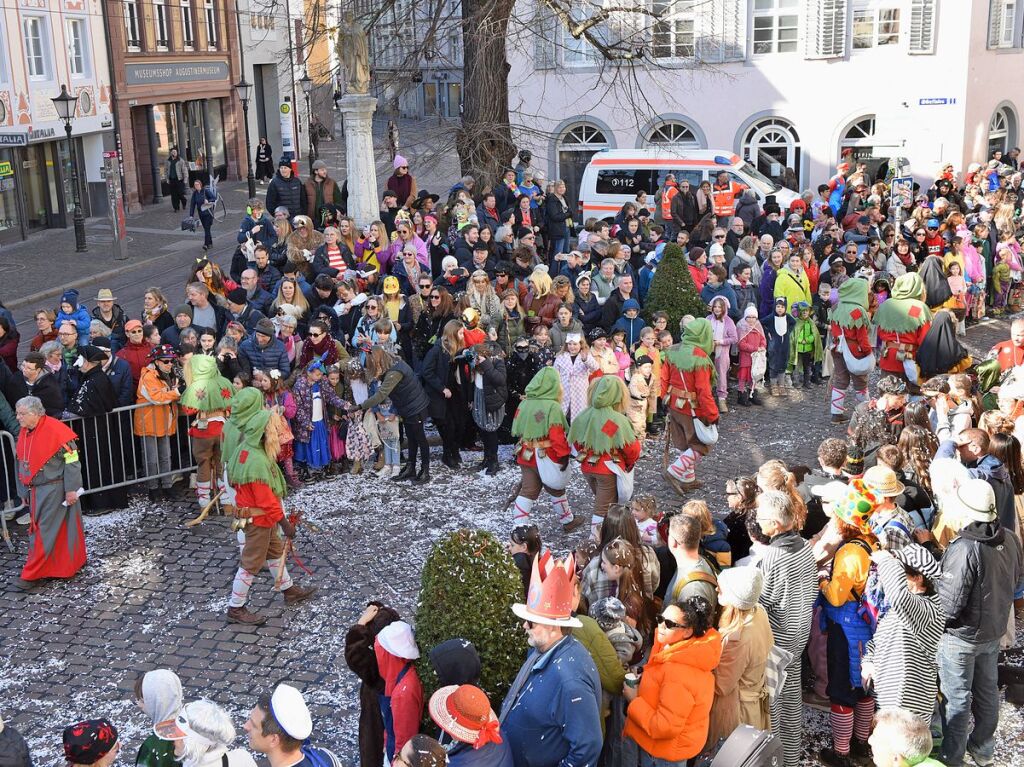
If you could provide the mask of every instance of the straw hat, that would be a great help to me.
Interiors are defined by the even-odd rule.
[[[498,719],[491,707],[486,694],[478,687],[471,685],[451,685],[438,689],[431,697],[428,705],[430,716],[439,727],[457,741],[471,744],[478,749],[490,742],[501,743]]]
[[[905,486],[898,478],[891,468],[879,465],[867,469],[863,476],[864,484],[876,494],[885,497],[895,497],[905,492]]]

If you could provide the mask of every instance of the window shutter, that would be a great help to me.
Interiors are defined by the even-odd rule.
[[[1004,24],[1006,19],[1006,0],[990,0],[989,13],[988,44],[987,48],[996,48],[1003,47]]]
[[[557,44],[559,29],[559,23],[550,8],[541,0],[535,0],[536,4],[534,16],[534,24],[535,38],[534,43],[535,51],[534,60],[536,69],[554,69],[557,64]]]
[[[848,0],[807,0],[805,10],[805,56],[809,59],[839,58],[846,55],[846,35],[848,7]]]
[[[747,4],[745,0],[706,0],[695,7],[696,55],[698,59],[711,63],[718,63],[746,60],[746,40],[745,29],[747,13]]]
[[[935,20],[937,0],[912,0],[911,5],[909,54],[935,54]]]

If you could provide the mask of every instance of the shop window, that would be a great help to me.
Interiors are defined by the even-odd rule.
[[[783,53],[796,52],[798,45],[800,0],[754,0],[753,33],[753,54]]]
[[[204,0],[204,12],[207,46],[209,50],[217,50],[219,46],[218,28],[216,14],[216,8],[214,0]]]
[[[124,0],[124,16],[126,45],[129,52],[139,52],[142,48],[142,42],[141,31],[142,27],[141,20],[140,8],[137,0]]]
[[[156,37],[156,42],[157,50],[164,51],[168,50],[170,46],[170,38],[168,12],[166,0],[154,0],[154,22]]]
[[[73,78],[85,78],[91,76],[87,20],[80,18],[67,18],[66,23],[66,39],[68,50],[69,72]]]
[[[183,49],[189,51],[194,50],[195,44],[193,17],[193,13],[191,0],[181,0],[180,12],[181,16],[182,37]]]
[[[44,80],[49,79],[51,70],[49,58],[50,50],[46,20],[42,17],[29,16],[23,19],[23,26],[26,62],[27,71],[31,80]]]

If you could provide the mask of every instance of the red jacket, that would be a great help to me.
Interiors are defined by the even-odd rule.
[[[712,368],[699,368],[689,372],[682,372],[666,358],[661,370],[662,382],[662,391],[666,393],[669,408],[677,412],[701,419],[709,424],[715,423],[720,416],[711,383]],[[685,391],[694,396],[689,397],[673,394],[673,392],[683,393]],[[706,357],[702,349],[695,349],[694,354]]]
[[[149,362],[149,354],[154,345],[151,342],[145,341],[140,344],[129,342],[116,353],[116,357],[125,360],[129,365],[134,382],[137,387],[141,379],[142,370]]]
[[[838,323],[831,322],[831,342],[830,349],[839,352],[839,339],[840,333],[845,336],[847,344],[854,357],[861,359],[872,353],[873,350],[870,341],[868,326],[854,328],[840,327]]]
[[[937,233],[933,236],[926,236],[924,243],[927,249],[928,255],[942,257],[945,249],[945,240]]]
[[[280,498],[277,497],[267,484],[260,482],[239,484],[234,488],[236,497],[236,508],[259,508],[265,512],[260,515],[251,517],[250,524],[255,526],[268,528],[277,525],[284,517],[284,513]]]
[[[997,354],[1001,370],[1005,372],[1011,368],[1019,365],[1024,364],[1024,347],[1019,347],[1014,344],[1012,340],[1007,340],[996,345],[992,348]]]
[[[707,280],[708,271],[706,267],[697,266],[690,264],[688,267],[692,278],[695,284],[697,292],[701,292]]]
[[[519,465],[537,468],[536,455],[537,450],[543,450],[545,456],[555,463],[563,464],[571,453],[566,437],[565,429],[559,424],[550,428],[546,440],[530,441],[521,440],[516,448],[517,461]]]
[[[614,473],[604,463],[609,459],[625,471],[631,471],[641,454],[641,444],[639,440],[634,440],[613,453],[602,453],[593,461],[588,459],[589,452],[585,446],[580,443],[575,443],[574,447],[583,460],[581,464],[581,472],[589,474],[598,474],[609,475]]]
[[[413,662],[397,656],[384,649],[378,637],[373,645],[381,678],[384,682],[384,694],[390,697],[392,719],[391,728],[395,738],[395,753],[400,752],[408,740],[418,733],[423,713],[423,692],[422,685]],[[408,669],[403,672],[408,664]]]
[[[915,331],[907,333],[897,333],[879,328],[877,336],[883,350],[879,359],[879,367],[883,370],[899,374],[904,374],[903,357],[914,359],[919,348],[930,328],[930,322],[926,322]],[[898,344],[903,348],[896,348]]]

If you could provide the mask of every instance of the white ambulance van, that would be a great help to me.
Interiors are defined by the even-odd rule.
[[[597,152],[586,167],[581,180],[579,196],[580,221],[595,218],[611,221],[626,202],[634,200],[637,193],[643,189],[648,195],[648,205],[653,217],[660,202],[653,196],[663,184],[668,173],[673,173],[677,182],[687,179],[694,191],[702,181],[709,180],[713,185],[720,171],[728,172],[730,179],[754,190],[762,206],[766,197],[773,196],[784,212],[799,195],[765,176],[751,164],[732,152],[721,150],[698,150],[650,148],[646,149],[610,149]]]

